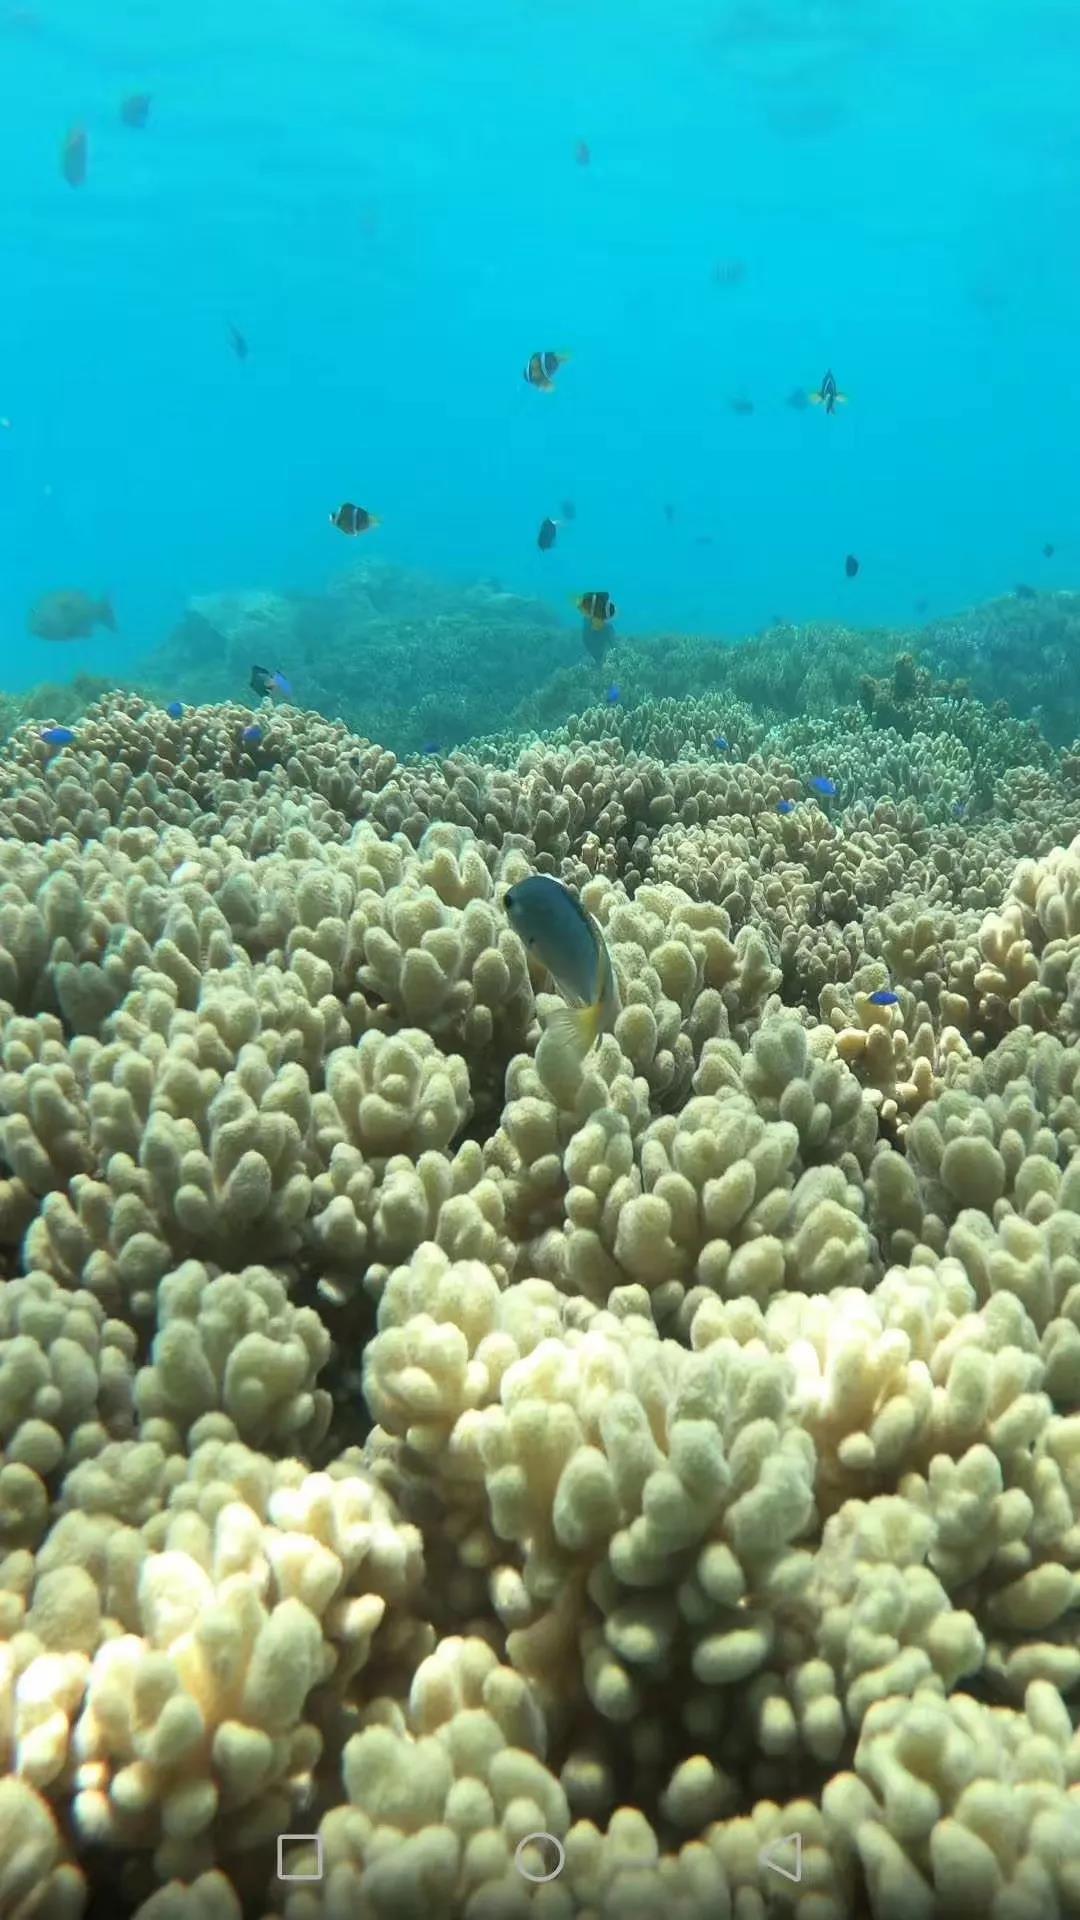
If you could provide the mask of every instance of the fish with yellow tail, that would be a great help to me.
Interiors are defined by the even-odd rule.
[[[808,397],[811,404],[822,406],[826,414],[832,414],[838,405],[846,404],[848,396],[839,390],[835,377],[831,369],[827,369],[822,379],[820,388],[811,392]]]
[[[510,924],[529,952],[549,973],[557,989],[573,1004],[554,1012],[545,1025],[545,1044],[570,1066],[579,1064],[603,1032],[612,1030],[620,1009],[618,989],[608,946],[599,927],[574,894],[559,881],[544,875],[533,875],[513,885],[504,896],[504,905]]]

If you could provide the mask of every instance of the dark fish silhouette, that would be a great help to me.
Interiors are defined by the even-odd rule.
[[[133,129],[144,129],[147,123],[152,96],[145,93],[138,93],[128,96],[122,103],[120,109],[120,117],[122,124]]]
[[[68,184],[73,187],[81,186],[85,181],[87,175],[88,153],[88,139],[86,131],[82,126],[75,126],[67,134],[61,152],[61,171]]]
[[[230,322],[229,326],[230,342],[233,351],[237,358],[242,361],[248,357],[249,349],[246,339],[236,326]]]
[[[575,146],[575,158],[578,165],[587,167],[590,163],[591,156],[589,147],[585,139],[579,139]]]
[[[556,541],[557,531],[557,522],[549,517],[542,520],[538,531],[537,544],[541,551],[546,551],[553,547]]]
[[[113,632],[117,631],[117,621],[107,596],[95,597],[79,589],[61,589],[42,595],[30,609],[27,619],[28,630],[37,637],[52,642],[68,641],[90,637],[96,626],[103,626]]]
[[[858,574],[860,564],[858,558],[854,555],[849,553],[846,557],[844,565],[846,577],[850,579],[854,578]]]
[[[826,414],[832,414],[838,405],[846,404],[847,396],[838,389],[837,382],[830,368],[823,375],[820,388],[811,392],[807,397],[812,405],[822,405]]]
[[[351,536],[361,535],[379,525],[378,519],[366,509],[347,501],[335,512],[329,516],[332,524],[345,534]]]

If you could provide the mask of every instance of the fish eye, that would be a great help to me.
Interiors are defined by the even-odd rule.
[[[512,890],[507,890],[503,897],[503,903],[504,909],[508,911],[512,908],[513,902],[513,894]]]

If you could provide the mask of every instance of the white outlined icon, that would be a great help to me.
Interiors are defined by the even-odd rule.
[[[778,1837],[759,1850],[758,1857],[759,1864],[795,1884],[801,1883],[803,1867],[801,1834],[797,1832]]]
[[[545,1884],[557,1878],[565,1865],[566,1855],[561,1841],[551,1833],[541,1830],[524,1835],[514,1852],[514,1866],[519,1875],[526,1880],[535,1884]],[[533,1843],[540,1843],[543,1847],[554,1851],[556,1863],[550,1871],[541,1873],[532,1872],[523,1863],[525,1850]]]
[[[308,1883],[321,1881],[324,1869],[322,1836],[318,1834],[283,1834],[277,1836],[277,1877],[280,1881]],[[315,1847],[315,1871],[303,1872],[290,1872],[286,1866],[286,1848],[292,1846]]]

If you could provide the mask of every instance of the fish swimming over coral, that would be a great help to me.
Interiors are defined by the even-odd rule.
[[[118,631],[115,615],[108,596],[94,597],[79,589],[59,589],[41,596],[30,609],[27,618],[27,629],[38,638],[53,642],[63,642],[87,638],[100,626],[111,632]]]
[[[249,685],[252,691],[260,698],[278,696],[291,701],[293,692],[292,685],[279,670],[271,670],[253,663],[250,674]]]
[[[604,591],[597,590],[585,593],[577,597],[574,604],[595,631],[599,631],[615,619],[616,607],[609,594]]]
[[[533,875],[511,887],[504,895],[504,906],[510,923],[531,955],[548,971],[561,994],[576,1003],[555,1013],[546,1023],[545,1036],[549,1048],[568,1064],[581,1060],[603,1032],[612,1029],[621,1004],[608,946],[595,920],[566,885],[546,875]]]
[[[40,730],[39,738],[49,751],[51,756],[68,746],[74,744],[77,736],[74,730],[64,725],[55,725]]]

